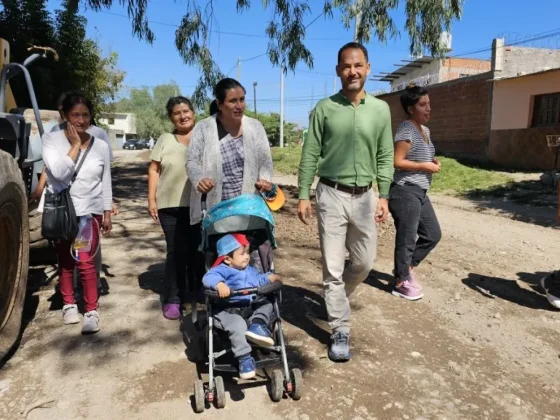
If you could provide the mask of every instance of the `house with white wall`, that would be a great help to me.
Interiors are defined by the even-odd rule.
[[[121,149],[123,144],[127,139],[136,138],[137,131],[136,130],[136,117],[134,113],[103,113],[99,119],[99,123],[108,127],[110,136],[113,141],[113,148],[117,149]]]

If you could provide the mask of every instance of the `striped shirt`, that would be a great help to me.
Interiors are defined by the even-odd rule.
[[[218,128],[218,132],[220,140],[219,145],[222,159],[223,173],[222,195],[221,199],[225,200],[233,198],[241,194],[243,185],[244,159],[244,150],[243,135],[233,138],[223,127],[217,120]]]
[[[427,143],[414,125],[408,121],[404,121],[399,127],[395,136],[395,143],[402,141],[406,141],[410,142],[411,146],[405,158],[407,160],[415,162],[432,162],[435,156],[435,149],[430,137],[430,131],[426,126],[421,126],[424,134],[428,141]],[[416,185],[425,190],[428,190],[432,181],[432,174],[425,171],[406,171],[396,169],[394,176],[394,183],[398,185],[403,185],[406,183],[411,183]]]

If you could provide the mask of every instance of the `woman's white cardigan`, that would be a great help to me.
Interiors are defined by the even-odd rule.
[[[210,208],[221,201],[223,177],[221,152],[220,151],[216,115],[213,115],[197,123],[193,130],[189,146],[187,165],[188,177],[193,186],[190,201],[190,220],[192,225],[201,222],[201,208],[200,203],[202,195],[195,190],[202,178],[210,178],[217,184],[207,196],[207,207]],[[257,119],[244,116],[242,122],[244,154],[244,164],[242,194],[256,192],[255,183],[260,180],[272,181],[273,171],[273,166],[269,142],[263,126]]]

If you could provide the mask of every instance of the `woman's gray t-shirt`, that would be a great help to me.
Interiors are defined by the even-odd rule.
[[[428,140],[427,144],[424,139],[415,126],[410,121],[404,121],[399,127],[396,133],[394,141],[396,143],[400,141],[406,141],[410,142],[411,146],[405,158],[410,161],[417,162],[432,162],[435,156],[435,149],[430,136],[430,131],[426,126],[421,126],[425,136]],[[395,169],[394,183],[398,185],[403,185],[406,183],[411,183],[416,185],[425,190],[428,190],[432,181],[432,173],[424,171],[408,171]]]

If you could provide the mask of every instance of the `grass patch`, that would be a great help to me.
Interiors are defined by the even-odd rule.
[[[455,159],[447,157],[438,157],[441,162],[442,168],[440,172],[434,175],[431,191],[452,194],[464,194],[470,191],[477,190],[488,190],[493,189],[499,186],[504,186],[513,182],[513,178],[506,174],[489,170],[483,169],[474,163],[466,165],[459,162]]]
[[[455,159],[447,157],[439,157],[442,164],[442,169],[440,173],[434,175],[431,191],[452,194],[463,195],[472,191],[484,191],[504,189],[510,188],[513,178],[502,172],[484,169],[484,164],[479,164],[475,162],[470,162],[461,163]],[[282,148],[274,147],[272,150],[272,156],[275,170],[283,174],[290,175],[297,175],[300,161],[301,151],[301,147],[288,147]]]
[[[282,148],[276,147],[271,148],[272,152],[272,156],[274,168],[277,172],[287,175],[297,175],[300,161],[301,153],[301,147],[294,146],[296,147],[286,147]]]

